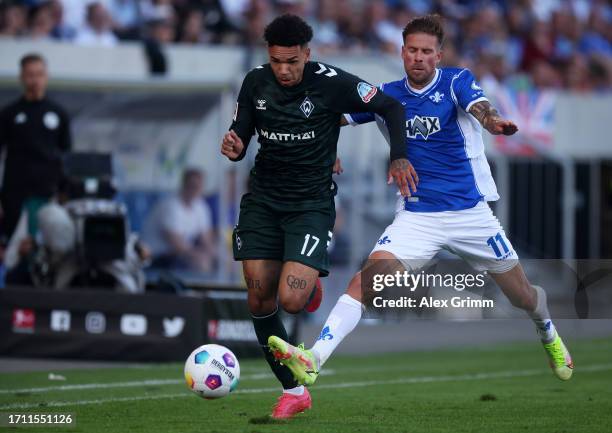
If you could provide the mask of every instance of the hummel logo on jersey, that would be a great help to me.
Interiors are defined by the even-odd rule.
[[[434,103],[438,103],[441,102],[445,95],[444,94],[437,91],[434,94],[429,96],[429,99],[433,101]]]
[[[377,241],[378,245],[384,245],[388,243],[391,243],[391,241],[388,236],[384,236],[384,237],[380,239]]]
[[[317,341],[320,340],[326,341],[324,340],[330,340],[334,338],[332,334],[331,335],[329,326],[325,326],[317,339]]]
[[[308,119],[311,113],[312,113],[314,109],[314,105],[310,100],[307,96],[301,104],[300,107],[301,110]]]
[[[477,82],[473,81],[471,85],[471,88],[476,91],[482,91],[482,88],[475,83]]]
[[[323,74],[328,77],[332,77],[337,75],[337,74],[336,70],[330,67],[326,67],[326,66],[320,63],[317,63],[320,69],[316,71],[315,70],[315,74]]]
[[[421,116],[415,115],[413,118],[406,121],[407,137],[410,138],[416,138],[417,134],[420,134],[426,141],[428,138],[428,136],[438,132],[441,130],[439,118],[437,117]]]
[[[257,102],[257,104],[255,108],[259,110],[266,110],[266,105],[265,107],[266,101],[265,99],[258,99]]]

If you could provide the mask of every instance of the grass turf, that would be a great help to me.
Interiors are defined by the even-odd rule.
[[[203,400],[188,391],[182,380],[182,364],[168,364],[134,368],[62,371],[67,381],[49,381],[46,373],[0,374],[0,412],[75,413],[77,427],[0,427],[0,431],[67,432],[196,432],[217,433],[238,432],[256,433],[273,432],[433,432],[560,432],[609,432],[612,424],[612,340],[568,342],[577,368],[571,382],[562,382],[555,378],[547,367],[543,350],[536,344],[518,344],[453,351],[434,351],[332,358],[325,366],[326,375],[322,375],[311,389],[313,409],[288,422],[273,421],[267,416],[279,393],[276,383],[262,360],[245,360],[241,363],[242,377],[236,393],[220,400]],[[98,384],[85,389],[35,389],[80,384]]]

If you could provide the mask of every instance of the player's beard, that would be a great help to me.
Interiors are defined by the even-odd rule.
[[[417,75],[414,74],[414,72],[408,74],[408,79],[409,77],[410,84],[416,87],[423,87],[430,83],[433,78],[435,74],[435,69],[426,75],[421,74]]]

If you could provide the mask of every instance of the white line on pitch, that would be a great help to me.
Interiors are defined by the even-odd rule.
[[[146,386],[157,386],[172,385],[184,383],[182,379],[145,379],[138,381],[74,384],[31,388],[7,389],[0,389],[0,395],[27,393],[34,393],[55,392],[79,390],[100,389],[123,388]],[[373,372],[380,371],[380,367],[369,366],[371,367],[355,367],[339,369],[328,369],[321,371],[320,376],[326,376]],[[255,380],[263,380],[273,377],[272,372],[262,372],[260,373],[246,374],[241,374],[240,381]],[[407,365],[400,365],[398,366],[386,367],[384,371],[415,371],[414,367]]]
[[[44,387],[12,389],[0,389],[0,395],[27,393],[34,393],[57,392],[80,390],[102,389],[125,388],[147,386],[160,386],[181,384],[185,382],[180,379],[145,379],[138,381],[74,384],[66,385],[59,385]],[[380,367],[372,367],[355,367],[340,369],[328,369],[321,371],[320,375],[325,376],[373,372],[380,371]],[[240,381],[255,380],[263,380],[273,377],[272,372],[263,372],[253,374],[241,375]],[[385,371],[414,371],[413,367],[406,365],[390,367],[385,368]]]
[[[73,384],[69,385],[61,385],[45,387],[30,388],[10,389],[0,389],[0,395],[26,393],[39,393],[59,391],[89,390],[94,389],[126,388],[135,387],[173,385],[185,383],[183,379],[148,379],[147,380],[120,382],[98,383]],[[261,373],[246,375],[241,375],[240,381],[253,380],[261,380],[273,377],[273,375],[270,371],[269,373]],[[320,372],[323,375],[334,375],[336,371],[331,369]]]
[[[546,370],[525,370],[523,371],[506,371],[448,376],[429,376],[396,378],[392,380],[378,380],[317,385],[314,389],[327,389],[350,388],[384,385],[439,382],[460,381],[470,381],[492,379],[535,376],[551,373]],[[69,401],[58,401],[31,403],[22,403],[0,406],[0,410],[6,410],[74,406],[134,401],[191,397],[195,395],[186,390],[182,393],[150,395],[89,400]],[[603,364],[599,365],[583,366],[578,370],[582,373],[612,370],[612,364]],[[238,390],[233,394],[253,394],[279,391],[279,387],[271,387],[267,388],[258,388]]]

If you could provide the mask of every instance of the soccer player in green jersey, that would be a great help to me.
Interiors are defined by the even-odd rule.
[[[268,45],[269,63],[251,70],[245,77],[239,95],[230,131],[224,135],[220,152],[234,162],[243,159],[252,135],[257,132],[260,147],[250,174],[250,191],[242,197],[238,223],[233,234],[233,250],[235,259],[241,261],[248,290],[248,303],[257,337],[272,370],[282,385],[283,392],[272,412],[273,418],[288,418],[311,407],[311,399],[307,390],[296,382],[288,368],[276,362],[267,346],[268,338],[273,335],[286,339],[287,335],[278,313],[278,304],[289,313],[299,313],[307,303],[318,278],[328,274],[327,246],[331,240],[335,217],[334,197],[338,189],[332,179],[342,112],[374,112],[384,118],[389,130],[391,143],[389,179],[394,179],[403,195],[408,196],[415,191],[418,178],[406,155],[404,111],[400,103],[384,94],[371,84],[334,66],[310,60],[308,44],[312,37],[312,28],[298,16],[284,15],[275,19],[266,27],[264,37]]]

